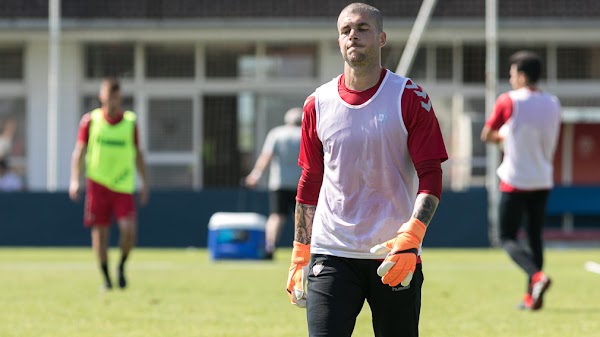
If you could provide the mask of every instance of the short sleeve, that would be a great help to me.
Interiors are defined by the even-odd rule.
[[[512,100],[508,94],[509,93],[502,93],[496,101],[493,113],[489,117],[485,124],[488,127],[492,130],[499,130],[508,120],[512,116],[513,108]]]
[[[87,144],[89,136],[89,132],[90,122],[91,120],[90,113],[85,113],[82,117],[79,124],[79,128],[77,137],[77,141],[82,143]]]
[[[276,129],[271,129],[268,133],[264,142],[261,153],[264,154],[273,154],[275,146],[275,140]]]

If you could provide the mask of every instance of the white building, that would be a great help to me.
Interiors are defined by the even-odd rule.
[[[94,2],[62,0],[61,21],[56,185],[59,190],[67,189],[70,171],[70,158],[81,115],[97,105],[97,93],[100,80],[104,75],[117,75],[122,81],[126,107],[138,113],[142,147],[146,154],[153,188],[184,189],[237,186],[241,177],[249,172],[268,130],[283,121],[283,114],[290,106],[301,106],[313,89],[342,71],[342,62],[337,45],[336,21],[338,13],[350,1],[228,1],[143,0]],[[422,40],[410,76],[429,93],[441,124],[451,159],[444,165],[446,184],[458,188],[482,184],[485,173],[485,146],[478,141],[485,114],[485,1],[479,0],[440,0]],[[543,56],[546,66],[541,87],[558,95],[565,107],[600,107],[600,8],[594,0],[564,1],[529,1],[505,0],[499,2],[499,91],[509,90],[507,57],[518,49],[531,49]],[[33,0],[7,0],[0,3],[0,128],[7,117],[17,118],[19,127],[10,162],[23,176],[29,191],[44,191],[48,185],[48,84],[49,60],[48,6]],[[382,11],[388,39],[384,52],[383,66],[395,70],[421,2],[416,0],[400,1],[369,1]]]

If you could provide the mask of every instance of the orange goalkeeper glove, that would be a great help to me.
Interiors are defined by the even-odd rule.
[[[412,279],[416,264],[418,250],[425,234],[426,230],[426,226],[419,220],[415,218],[411,218],[410,220],[402,225],[398,231],[397,237],[372,247],[370,251],[374,254],[382,254],[387,252],[388,254],[377,270],[377,274],[382,277],[382,282],[393,287],[399,284],[407,287]]]
[[[294,240],[291,261],[287,283],[287,291],[292,304],[302,308],[306,307],[307,284],[308,278],[308,266],[310,259],[310,245],[303,244]]]

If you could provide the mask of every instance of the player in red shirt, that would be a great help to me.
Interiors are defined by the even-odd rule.
[[[420,259],[421,243],[439,202],[442,190],[442,174],[441,163],[448,158],[439,125],[429,98],[425,91],[411,80],[381,67],[381,49],[386,43],[381,14],[375,7],[355,2],[343,9],[337,21],[339,47],[345,62],[343,74],[318,88],[305,101],[299,164],[303,170],[299,183],[297,197],[294,245],[287,288],[292,304],[307,308],[308,328],[310,336],[351,336],[357,315],[367,299],[373,315],[373,327],[376,336],[418,336],[418,328],[423,277]]]
[[[139,193],[142,207],[147,203],[149,195],[144,158],[138,144],[138,135],[134,112],[121,109],[121,92],[119,82],[114,78],[107,78],[102,81],[99,96],[102,106],[84,115],[81,120],[77,140],[72,156],[69,196],[74,202],[79,200],[81,187],[79,181],[85,165],[86,172],[86,193],[84,211],[84,225],[91,228],[92,247],[97,256],[104,280],[103,289],[109,290],[113,287],[108,268],[108,252],[110,228],[115,217],[120,231],[120,243],[121,257],[118,269],[118,284],[120,288],[126,288],[125,264],[136,241],[137,224],[135,204],[133,195],[135,188],[135,173],[136,169],[141,183]],[[117,172],[116,179],[110,173]],[[93,138],[91,130],[94,126]]]

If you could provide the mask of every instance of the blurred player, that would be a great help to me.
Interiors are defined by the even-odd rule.
[[[543,271],[543,241],[542,236],[546,205],[550,189],[553,185],[553,159],[560,130],[560,103],[556,97],[540,90],[536,85],[542,70],[541,59],[531,52],[523,51],[510,56],[510,83],[513,90],[500,95],[497,99],[493,114],[488,119],[481,133],[481,140],[490,143],[503,143],[504,158],[497,171],[500,181],[501,195],[499,209],[500,240],[503,248],[516,263],[527,275],[527,285],[521,308],[533,310],[539,310],[543,304],[543,295],[550,285],[551,281]],[[525,229],[527,236],[527,246],[522,246],[517,239],[517,234],[525,214],[528,220]]]
[[[16,133],[17,125],[15,119],[10,118],[3,121],[2,133],[0,133],[0,159],[4,158],[8,158],[11,152],[13,140]]]
[[[86,192],[84,212],[84,225],[91,228],[92,247],[98,258],[104,280],[104,288],[108,290],[112,288],[112,283],[108,268],[108,251],[110,228],[114,217],[119,225],[121,258],[118,268],[118,284],[120,288],[126,288],[125,264],[136,241],[136,209],[133,195],[136,187],[136,168],[141,181],[140,196],[140,205],[146,205],[149,194],[144,159],[139,147],[136,115],[130,111],[124,111],[121,107],[121,92],[119,82],[114,78],[107,78],[102,81],[99,94],[101,107],[85,114],[81,119],[77,141],[72,156],[69,196],[74,201],[78,201],[81,188],[79,181],[85,162]]]
[[[421,243],[439,202],[442,190],[442,162],[448,159],[440,128],[429,98],[425,91],[411,80],[381,67],[381,49],[387,42],[379,9],[360,3],[352,3],[342,10],[337,21],[339,49],[345,62],[344,73],[318,88],[305,101],[299,162],[303,170],[298,189],[296,211],[294,244],[287,288],[292,303],[307,308],[309,336],[351,336],[356,320],[366,299],[371,309],[375,336],[418,336],[423,276],[420,257]]]
[[[246,185],[254,188],[269,165],[269,181],[268,185],[269,191],[270,214],[266,224],[266,259],[272,259],[284,223],[288,215],[292,213],[294,209],[296,192],[301,170],[297,164],[300,146],[302,108],[292,108],[286,112],[284,118],[285,124],[274,128],[268,133],[260,155],[255,164],[254,168],[245,180]]]
[[[3,120],[2,133],[0,133],[0,192],[15,192],[24,190],[21,177],[13,171],[9,164],[9,158],[12,151],[13,141],[17,128],[16,120],[10,118]]]
[[[16,173],[12,169],[9,164],[7,158],[0,158],[0,192],[16,192],[23,191],[23,185],[21,177]]]

